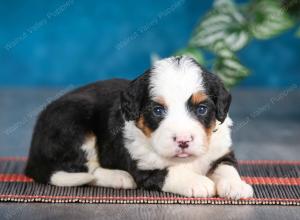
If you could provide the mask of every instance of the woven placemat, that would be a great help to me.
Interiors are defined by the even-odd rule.
[[[226,204],[241,205],[245,204],[266,205],[300,205],[300,161],[239,161],[239,168],[243,179],[253,186],[255,195],[252,199],[231,200],[220,198],[189,198],[170,193],[144,190],[123,190],[90,186],[72,187],[58,187],[36,183],[22,174],[25,164],[27,158],[0,158],[0,201],[5,202],[33,202],[56,203],[141,203],[164,204]]]

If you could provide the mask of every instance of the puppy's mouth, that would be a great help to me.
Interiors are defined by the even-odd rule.
[[[177,152],[176,153],[174,156],[176,158],[182,158],[182,159],[186,158],[190,158],[196,156],[191,153],[184,151],[186,150],[182,150]]]

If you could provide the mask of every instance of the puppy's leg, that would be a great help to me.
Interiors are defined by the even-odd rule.
[[[164,184],[162,188],[163,191],[170,192],[182,195],[189,197],[210,197],[215,196],[216,192],[214,183],[208,177],[200,175],[188,169],[183,166],[175,166],[177,167],[173,167],[169,168]]]
[[[130,174],[125,171],[121,170],[117,170],[109,169],[102,168],[98,161],[98,157],[96,147],[96,137],[93,135],[89,135],[86,139],[84,143],[81,148],[85,153],[86,159],[87,160],[86,165],[88,168],[89,175],[93,175],[94,179],[91,183],[91,185],[95,185],[97,186],[117,188],[130,189],[136,188],[136,186],[135,182],[131,176]]]
[[[93,173],[93,175],[95,178],[93,182],[92,181],[92,185],[95,185],[105,187],[119,188],[126,189],[132,189],[136,188],[136,184],[134,180],[131,175],[127,172],[122,170],[115,170],[98,167]]]
[[[209,177],[214,181],[215,185],[216,183],[217,194],[221,197],[233,199],[248,198],[253,196],[253,191],[252,187],[242,180],[241,179],[239,174],[235,167],[231,165],[223,164],[219,164]]]

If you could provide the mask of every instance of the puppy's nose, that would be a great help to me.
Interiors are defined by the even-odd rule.
[[[177,135],[173,137],[174,142],[176,142],[180,148],[184,149],[189,147],[190,142],[192,142],[194,138],[193,135]]]
[[[178,143],[178,147],[180,147],[182,149],[188,148],[189,146],[189,142],[187,141],[183,141],[179,142],[176,143]]]

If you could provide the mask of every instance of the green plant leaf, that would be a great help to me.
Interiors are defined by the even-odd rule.
[[[249,28],[251,32],[256,38],[261,39],[267,39],[279,34],[292,27],[294,23],[284,8],[280,6],[280,1],[268,0],[261,0],[259,1],[254,1],[252,5],[250,3],[248,11],[250,19],[250,23]]]
[[[194,33],[190,42],[190,45],[194,47],[211,47],[218,41],[222,40],[226,43],[227,47],[231,50],[236,51],[240,49],[246,45],[250,38],[247,28],[246,20],[242,13],[238,10],[233,1],[229,0],[218,0],[214,2],[214,8],[209,13],[204,16],[204,18],[197,27]]]
[[[249,69],[242,65],[239,60],[235,57],[217,57],[213,67],[213,71],[221,78],[227,88],[230,88],[237,84],[240,81],[249,75],[250,72]]]
[[[176,56],[187,55],[192,57],[199,63],[203,65],[204,65],[205,61],[204,57],[202,53],[199,48],[187,47],[189,48],[185,48],[180,50],[175,53]]]
[[[220,41],[214,42],[216,43],[210,46],[212,47],[209,47],[209,50],[215,54],[217,56],[225,58],[235,58],[236,56],[233,51],[228,48],[226,44],[223,40],[218,40]]]

